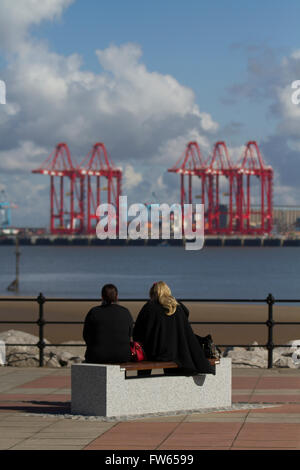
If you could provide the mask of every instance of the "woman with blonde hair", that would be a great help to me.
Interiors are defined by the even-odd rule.
[[[188,319],[189,311],[182,303],[177,301],[172,295],[170,288],[165,282],[160,281],[153,284],[149,293],[150,299],[142,308],[137,318],[133,332],[133,339],[142,343],[148,361],[172,361],[178,364],[178,369],[171,369],[165,370],[165,374],[170,374],[195,375],[201,373],[210,373],[215,374],[215,367],[211,365],[206,357],[202,348],[189,323]],[[149,375],[149,372],[139,375]]]

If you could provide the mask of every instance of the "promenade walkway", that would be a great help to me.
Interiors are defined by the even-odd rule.
[[[70,413],[70,369],[26,368],[0,367],[0,449],[106,449],[110,450],[129,449],[169,450],[224,449],[300,449],[300,371],[287,369],[262,370],[256,369],[233,369],[233,406],[243,408],[231,411],[218,411],[206,413],[195,413],[187,415],[153,417],[120,422],[114,421],[107,422],[89,419],[70,419],[61,415]],[[170,390],[170,400],[172,400],[172,390]]]

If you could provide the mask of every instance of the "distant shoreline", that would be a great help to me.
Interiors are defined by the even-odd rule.
[[[116,246],[121,247],[131,246],[154,247],[184,247],[185,241],[182,239],[170,239],[166,240],[160,239],[139,239],[135,240],[129,239],[111,239],[101,240],[92,236],[77,235],[71,236],[48,235],[46,236],[18,236],[20,246],[105,246],[112,247]],[[300,247],[300,238],[270,237],[240,236],[225,237],[221,236],[217,237],[211,236],[207,236],[204,240],[204,247]],[[0,237],[0,246],[11,246],[15,245],[15,236],[8,236],[6,237]]]

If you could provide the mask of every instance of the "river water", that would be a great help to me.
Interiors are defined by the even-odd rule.
[[[98,297],[101,285],[108,282],[116,284],[121,298],[147,298],[149,288],[155,280],[163,280],[169,284],[175,296],[181,298],[265,298],[270,291],[276,298],[295,299],[300,298],[300,248],[226,247],[207,247],[198,251],[187,251],[181,247],[160,246],[156,247],[74,247],[22,246],[21,250],[20,267],[20,296],[35,296],[40,292],[47,296],[56,297]],[[1,246],[0,251],[1,266],[0,277],[0,295],[11,295],[5,290],[15,276],[15,247]]]

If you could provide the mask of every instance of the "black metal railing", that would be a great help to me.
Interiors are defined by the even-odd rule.
[[[273,368],[273,350],[277,347],[290,347],[290,345],[273,343],[273,330],[276,325],[300,325],[300,322],[289,322],[275,321],[273,317],[273,307],[275,303],[300,303],[299,299],[275,299],[271,293],[264,299],[177,299],[183,302],[194,303],[265,303],[267,306],[267,317],[266,321],[191,321],[190,325],[201,325],[205,324],[214,325],[265,325],[268,330],[268,340],[266,344],[259,344],[255,345],[247,344],[217,344],[218,347],[265,347],[268,351],[268,368]],[[39,341],[35,344],[25,344],[9,343],[9,346],[36,346],[39,350],[39,366],[44,367],[44,352],[45,348],[54,346],[58,347],[82,347],[86,344],[46,344],[44,332],[46,325],[64,325],[79,324],[83,325],[84,321],[49,321],[44,319],[44,304],[47,302],[92,302],[99,303],[99,299],[79,298],[47,298],[41,293],[35,298],[22,298],[14,297],[0,298],[0,302],[8,301],[9,302],[37,302],[38,306],[38,319],[35,321],[16,321],[10,320],[4,321],[0,321],[0,324],[33,324],[38,325],[39,331]],[[145,299],[120,299],[120,302],[145,302]]]

